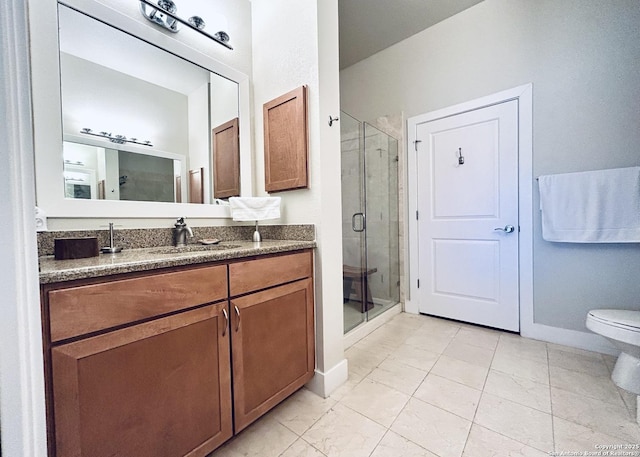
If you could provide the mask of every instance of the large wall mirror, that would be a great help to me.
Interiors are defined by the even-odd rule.
[[[213,158],[212,129],[239,118],[240,134],[240,186],[242,195],[251,195],[251,163],[248,103],[248,81],[246,76],[148,27],[142,27],[130,18],[97,4],[89,3],[89,11],[79,11],[73,0],[57,5],[58,29],[59,83],[51,99],[60,101],[61,135],[45,129],[51,139],[58,137],[58,141],[46,148],[39,148],[36,140],[37,204],[54,217],[228,217],[228,208],[216,204],[213,191]]]

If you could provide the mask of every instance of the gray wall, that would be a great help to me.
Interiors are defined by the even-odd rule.
[[[403,113],[410,117],[528,83],[533,83],[533,175],[640,165],[640,3],[636,0],[614,0],[603,2],[592,0],[486,0],[479,4],[359,63],[341,71],[341,108],[361,119],[374,119],[385,114]],[[640,309],[640,245],[573,245],[547,242],[541,239],[538,192],[534,191],[534,319],[536,323],[583,331],[586,312],[596,307]]]

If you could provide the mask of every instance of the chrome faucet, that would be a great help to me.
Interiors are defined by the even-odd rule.
[[[174,225],[173,236],[174,246],[178,247],[182,247],[186,246],[187,242],[187,232],[189,237],[193,237],[193,233],[191,228],[187,225],[184,217],[180,217]]]

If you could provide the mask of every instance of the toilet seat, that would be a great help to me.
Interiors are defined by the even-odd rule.
[[[640,346],[640,311],[628,310],[600,309],[589,311],[586,324],[587,328],[603,336],[634,345]]]
[[[606,324],[622,328],[627,330],[640,332],[640,311],[628,310],[600,309],[592,310],[588,313],[591,318]]]

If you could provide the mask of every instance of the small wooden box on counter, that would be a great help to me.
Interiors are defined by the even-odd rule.
[[[54,241],[54,256],[56,260],[77,259],[99,256],[98,242],[97,237],[84,237],[82,238],[56,238]]]

